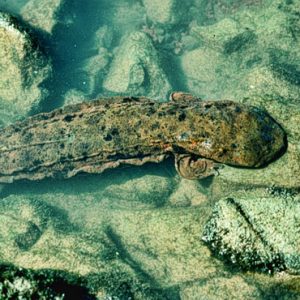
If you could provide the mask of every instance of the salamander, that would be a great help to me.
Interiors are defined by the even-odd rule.
[[[175,168],[181,176],[191,179],[203,178],[215,174],[219,164],[225,164],[242,167],[262,167],[278,157],[286,147],[286,134],[280,125],[266,112],[258,108],[241,104],[231,101],[202,101],[198,98],[188,94],[178,92],[172,94],[170,102],[159,102],[143,97],[129,97],[117,96],[63,107],[50,112],[38,114],[0,130],[0,182],[12,182],[20,179],[39,180],[47,177],[68,178],[80,173],[100,173],[107,169],[117,167],[124,164],[141,165],[147,162],[160,162],[169,156],[175,156]]]

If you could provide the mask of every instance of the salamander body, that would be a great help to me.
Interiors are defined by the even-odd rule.
[[[201,101],[195,97],[186,97],[186,94],[176,93],[171,102],[158,102],[142,97],[115,97],[72,105],[46,113],[39,114],[0,130],[0,182],[11,182],[21,179],[39,180],[48,177],[59,177],[68,178],[82,172],[93,173],[100,173],[108,168],[113,168],[123,164],[141,165],[147,162],[159,162],[171,155],[175,155],[177,171],[186,178],[200,178],[213,174],[215,162],[244,167],[260,167],[268,163],[278,156],[286,146],[285,132],[267,113],[257,108],[228,101]]]

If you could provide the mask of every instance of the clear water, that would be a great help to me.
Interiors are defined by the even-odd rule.
[[[211,178],[201,181],[182,180],[176,173],[172,159],[160,164],[151,164],[140,167],[127,167],[105,172],[100,175],[85,175],[65,180],[45,180],[38,182],[19,182],[3,187],[1,197],[16,204],[15,218],[25,222],[29,220],[41,228],[41,236],[27,250],[19,251],[10,241],[4,241],[16,255],[3,254],[2,260],[25,268],[62,270],[88,279],[90,291],[100,299],[276,299],[290,299],[298,299],[299,286],[297,277],[272,276],[262,273],[246,272],[218,260],[201,241],[201,232],[215,202],[230,192],[252,188],[266,188],[279,182],[276,178],[242,180],[235,179],[226,183]],[[250,97],[266,97],[271,93],[283,101],[289,97],[292,103],[296,104],[299,82],[299,71],[290,68],[298,56],[296,46],[299,39],[297,15],[293,13],[291,1],[264,1],[246,0],[241,1],[203,0],[174,1],[179,7],[168,10],[168,3],[172,1],[161,0],[163,10],[157,6],[158,1],[120,0],[105,0],[73,1],[65,0],[56,10],[53,29],[49,34],[29,24],[53,63],[53,78],[44,84],[50,92],[37,112],[51,110],[69,103],[120,94],[129,95],[134,89],[122,92],[108,88],[107,80],[126,37],[137,31],[145,33],[151,41],[157,65],[168,81],[168,92],[180,90],[193,93],[204,99],[230,99],[243,102]],[[24,8],[28,1],[15,0],[0,0],[0,10],[11,13],[22,19]],[[166,101],[159,88],[150,84],[156,81],[148,78],[144,79],[144,95],[153,97],[160,101]],[[276,63],[285,57],[283,53],[288,53],[289,64],[285,61]],[[295,185],[282,182],[283,187],[295,188]],[[237,291],[241,285],[244,291],[242,297]],[[99,63],[101,56],[105,57],[105,63]],[[265,104],[268,109],[273,105],[269,102]],[[74,100],[67,100],[71,92]],[[139,48],[136,53],[144,52]]]

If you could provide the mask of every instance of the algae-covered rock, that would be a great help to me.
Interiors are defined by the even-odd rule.
[[[164,72],[160,66],[158,55],[149,37],[145,33],[139,32],[134,32],[123,39],[103,84],[103,87],[107,90],[112,92],[133,95],[147,95],[148,97],[157,98],[165,101],[171,89],[171,86]]]
[[[56,24],[58,23],[57,16],[58,13],[65,1],[63,0],[48,0],[44,1],[38,0],[29,0],[23,8],[21,12],[23,19],[31,25],[46,32],[51,34]]]
[[[17,20],[6,14],[0,12],[0,68],[1,72],[0,91],[0,118],[2,126],[14,122],[14,121],[27,115],[32,109],[36,109],[41,101],[45,98],[48,92],[40,85],[51,75],[51,67],[48,60],[41,50],[36,39],[26,30],[19,24]]]
[[[190,29],[190,35],[200,40],[203,45],[222,51],[224,46],[229,41],[236,36],[242,32],[243,32],[243,28],[241,28],[238,22],[231,18],[226,18],[212,25],[204,26],[200,26],[193,22]]]
[[[71,196],[66,193],[53,193],[49,194],[39,194],[32,196],[12,195],[3,199],[2,214],[7,218],[0,218],[0,228],[6,231],[6,235],[0,234],[1,241],[0,246],[1,260],[19,267],[40,270],[44,268],[63,271],[86,277],[89,286],[99,297],[114,296],[137,299],[159,299],[157,295],[166,295],[164,299],[178,299],[177,287],[171,285],[199,278],[206,278],[216,272],[221,265],[210,257],[208,249],[201,242],[199,232],[209,211],[207,208],[185,209],[162,208],[158,209],[141,209],[137,207],[129,209],[118,207],[103,206],[101,198],[92,200],[93,194]],[[39,237],[25,249],[21,249],[15,241],[24,232],[29,232],[23,225],[24,221],[34,223],[41,228]],[[72,213],[77,214],[77,218],[68,218]],[[78,226],[82,221],[86,224]],[[74,223],[69,221],[73,219]]]
[[[146,13],[148,18],[154,22],[167,25],[178,23],[183,15],[185,11],[183,10],[183,6],[184,6],[182,1],[174,0],[166,0],[162,1],[158,0],[143,0],[143,3],[146,9]]]
[[[292,194],[280,192],[274,193],[271,189],[264,193],[252,192],[241,192],[221,200],[216,205],[214,211],[203,232],[203,239],[210,247],[215,252],[220,256],[243,268],[250,269],[257,269],[265,271],[278,271],[285,270],[291,273],[300,274],[300,254],[299,231],[300,221],[299,217],[300,213],[300,197]]]
[[[187,85],[190,91],[200,95],[204,98],[221,99],[227,98],[238,101],[248,97],[269,95],[286,98],[296,103],[300,92],[299,79],[299,70],[300,58],[298,50],[300,26],[295,13],[297,4],[292,2],[277,1],[268,2],[262,10],[249,9],[239,12],[232,18],[226,18],[212,25],[206,26],[199,26],[192,22],[189,34],[192,38],[197,38],[201,43],[201,47],[184,53],[181,59],[182,68],[187,78]]]

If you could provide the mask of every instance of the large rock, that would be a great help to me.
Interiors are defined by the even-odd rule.
[[[20,25],[17,20],[6,14],[0,12],[0,68],[1,72],[0,91],[0,118],[2,126],[13,122],[27,115],[33,109],[37,109],[40,102],[44,99],[47,94],[46,90],[40,86],[51,74],[51,67],[49,61],[41,50],[36,39],[33,38],[31,34]]]
[[[52,0],[48,1],[48,0],[44,1],[38,0],[29,0],[23,8],[21,12],[23,19],[31,25],[46,32],[50,34],[52,33],[53,29],[58,22],[57,14],[61,8],[65,1],[63,0]]]
[[[213,213],[204,230],[203,239],[211,248],[214,252],[240,267],[248,269],[257,269],[271,272],[284,270],[294,274],[300,274],[300,245],[299,241],[300,237],[299,232],[300,221],[299,217],[300,213],[300,197],[279,189],[273,188],[265,191],[257,192],[241,192],[221,200],[216,205]]]
[[[149,37],[145,33],[139,32],[133,32],[123,40],[113,61],[108,74],[104,81],[103,86],[107,91],[130,95],[142,95],[163,100],[167,100],[167,97],[171,89],[171,86],[164,72],[160,66],[158,55]]]
[[[247,10],[240,12],[234,18],[227,18],[209,26],[199,26],[195,23],[191,23],[189,35],[199,40],[201,47],[184,53],[181,59],[182,68],[187,79],[187,85],[190,91],[203,97],[212,99],[227,98],[238,101],[248,97],[270,95],[288,99],[293,102],[297,101],[300,92],[299,77],[299,67],[300,61],[299,50],[299,39],[295,38],[299,33],[300,25],[297,21],[297,4],[291,2],[287,4],[278,0],[269,3],[263,10]],[[291,24],[290,28],[285,24]]]

